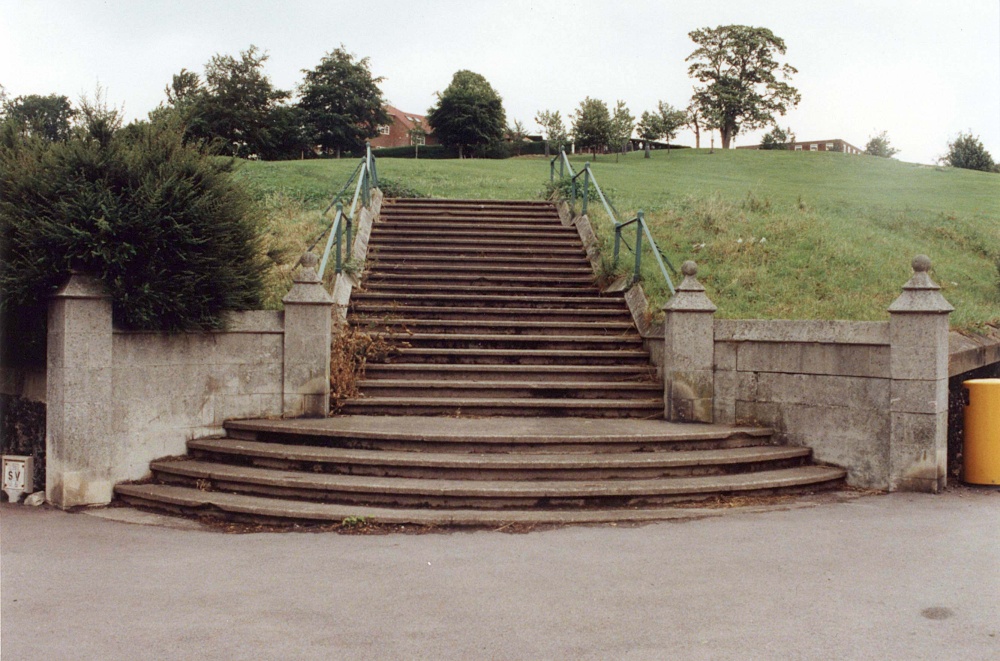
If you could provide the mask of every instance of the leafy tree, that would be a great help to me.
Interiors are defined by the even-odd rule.
[[[785,42],[768,29],[741,25],[729,25],[691,31],[688,36],[699,46],[686,60],[692,62],[689,68],[689,75],[701,83],[695,90],[694,100],[702,117],[710,120],[720,131],[724,148],[729,148],[733,139],[742,131],[761,128],[775,122],[775,115],[783,115],[789,106],[797,105],[801,97],[797,89],[785,82],[798,70],[787,64],[779,64],[776,55],[785,55],[786,49]]]
[[[52,94],[47,96],[35,95],[19,96],[3,103],[3,113],[6,119],[26,135],[38,137],[51,141],[66,140],[71,132],[73,119],[77,114],[66,96]]]
[[[888,138],[887,131],[884,131],[871,137],[867,143],[864,151],[866,154],[879,157],[890,158],[900,151],[892,147]]]
[[[994,172],[998,169],[991,156],[977,136],[974,136],[970,133],[960,133],[954,141],[948,143],[948,153],[940,160],[945,164],[953,167],[988,172]]]
[[[223,152],[236,156],[246,156],[265,152],[276,138],[270,134],[274,128],[271,123],[275,118],[273,111],[290,96],[289,92],[275,89],[262,68],[269,55],[252,45],[245,51],[241,51],[239,57],[215,54],[206,65],[203,84],[196,74],[184,69],[173,77],[172,84],[166,88],[168,106],[179,114],[188,138],[217,142]]]
[[[421,120],[416,119],[412,128],[408,132],[410,144],[414,146],[414,157],[415,159],[419,158],[419,146],[424,144],[426,140],[427,130],[425,129]]]
[[[313,142],[328,151],[335,151],[339,157],[342,152],[362,149],[366,140],[377,136],[379,126],[388,124],[391,120],[385,110],[385,100],[378,86],[385,78],[372,76],[368,58],[357,59],[341,46],[324,56],[316,69],[302,71],[306,76],[299,88],[300,99],[297,106],[302,109],[307,129]]]
[[[775,125],[772,130],[765,134],[762,138],[760,149],[765,150],[781,150],[788,149],[789,145],[795,141],[795,136],[790,127],[784,130]]]
[[[550,150],[561,150],[565,144],[567,139],[567,134],[566,129],[559,111],[552,112],[545,110],[536,113],[535,120],[537,124],[541,127],[545,140],[546,157],[550,156]]]
[[[572,134],[577,145],[582,149],[590,149],[596,158],[598,150],[603,150],[612,142],[613,132],[611,117],[607,106],[603,101],[586,97],[574,113],[573,117]]]
[[[427,119],[442,144],[458,148],[460,158],[464,158],[466,148],[483,147],[502,141],[506,127],[506,119],[501,97],[482,75],[468,70],[460,70],[454,74],[452,81],[444,91],[437,94],[438,103],[428,111]]]
[[[686,109],[686,120],[685,125],[691,128],[695,135],[696,143],[696,148],[700,148],[700,138],[701,130],[703,127],[703,120],[696,102],[692,102]]]
[[[304,113],[298,106],[290,106],[280,105],[273,108],[269,114],[267,121],[268,129],[265,140],[260,146],[258,153],[259,157],[265,160],[284,160],[298,158],[304,158],[306,153],[312,153],[314,143],[307,128]]]
[[[512,126],[508,127],[507,132],[507,139],[511,144],[511,149],[514,154],[520,156],[523,149],[523,143],[527,135],[527,131],[523,123],[519,120],[515,120]]]
[[[610,144],[615,147],[617,162],[617,154],[625,152],[634,129],[635,119],[631,114],[624,101],[618,100],[616,104],[615,110],[611,118],[611,123]]]
[[[655,112],[644,112],[638,127],[639,134],[646,143],[646,158],[649,158],[649,142],[665,138],[669,152],[670,141],[676,138],[676,134],[680,128],[688,123],[688,114],[661,100]]]

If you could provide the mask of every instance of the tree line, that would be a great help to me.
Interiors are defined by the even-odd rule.
[[[178,123],[187,139],[215,145],[216,150],[233,156],[278,159],[357,151],[390,120],[379,84],[384,80],[371,74],[369,59],[356,57],[342,46],[327,53],[314,69],[303,70],[303,80],[294,91],[276,89],[262,68],[269,55],[252,45],[237,56],[218,54],[212,57],[200,74],[182,68],[165,88],[166,101],[149,114],[150,120]],[[763,149],[783,149],[796,139],[790,128],[780,129],[777,119],[801,101],[801,94],[790,82],[797,70],[785,61],[786,42],[767,28],[739,25],[728,25],[694,30],[688,35],[697,47],[685,60],[694,83],[692,97],[683,109],[660,100],[655,108],[643,111],[637,120],[624,101],[618,100],[613,108],[600,99],[585,97],[566,124],[558,111],[540,110],[535,115],[548,151],[561,149],[570,141],[593,154],[624,151],[635,134],[649,147],[650,142],[674,140],[683,127],[694,132],[696,147],[701,147],[702,133],[718,134],[726,150],[741,133],[771,127],[760,142]],[[508,127],[501,96],[481,74],[460,69],[428,111],[428,127],[442,144],[457,150],[459,155],[510,155],[519,151],[497,147],[504,144],[518,145],[527,135],[523,124],[516,120]],[[29,133],[65,140],[75,112],[66,96],[31,96],[2,101],[2,113]],[[942,161],[953,166],[992,171],[996,166],[978,138],[969,131],[950,143]],[[872,155],[890,157],[896,153],[885,131],[870,137],[864,151]]]

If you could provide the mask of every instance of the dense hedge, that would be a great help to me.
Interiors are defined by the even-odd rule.
[[[502,159],[522,155],[537,155],[545,153],[545,142],[524,142],[515,144],[510,142],[501,142],[472,148],[469,153],[473,158]],[[420,146],[418,159],[457,159],[459,155],[457,148],[440,145]],[[410,146],[374,149],[373,154],[378,158],[415,158],[414,148]]]
[[[174,330],[218,327],[224,310],[260,307],[267,264],[261,249],[261,211],[251,196],[230,174],[232,161],[216,158],[182,141],[180,131],[166,124],[141,124],[120,130],[114,113],[91,112],[72,138],[62,143],[26,138],[13,130],[3,130],[0,142],[0,313],[29,325],[30,309],[39,309],[75,268],[100,277],[111,295],[116,323],[132,329]]]

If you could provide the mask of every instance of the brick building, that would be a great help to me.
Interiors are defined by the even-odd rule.
[[[390,124],[379,127],[379,134],[370,140],[372,148],[404,147],[413,145],[415,141],[421,145],[434,145],[439,144],[425,116],[402,111],[388,104],[385,109],[392,120]],[[410,134],[412,130],[419,127],[426,132],[423,136]]]
[[[841,139],[833,139],[831,140],[805,141],[798,141],[790,143],[785,147],[789,150],[800,151],[818,151],[835,152],[851,154],[861,154],[865,152]],[[740,146],[736,149],[760,149],[761,145],[749,145],[747,146]]]

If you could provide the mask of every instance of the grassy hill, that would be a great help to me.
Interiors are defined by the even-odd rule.
[[[1000,320],[1000,175],[832,153],[682,150],[655,153],[648,161],[639,153],[620,157],[600,156],[591,169],[624,221],[643,208],[659,244],[676,265],[688,258],[699,262],[699,276],[719,309],[719,317],[885,320],[885,310],[909,275],[913,255],[926,252],[934,262],[933,276],[957,310],[952,316],[953,326],[971,329]],[[426,196],[458,198],[539,199],[548,181],[549,169],[546,159],[527,157],[502,161],[385,159],[379,162],[380,176]],[[240,173],[261,190],[288,241],[295,239],[295,250],[319,229],[318,211],[353,171],[355,160],[248,163]],[[665,287],[655,271],[644,268],[645,288],[659,304],[666,299]],[[593,223],[608,239],[611,225],[597,204],[591,206]],[[576,168],[588,158],[572,157]]]

